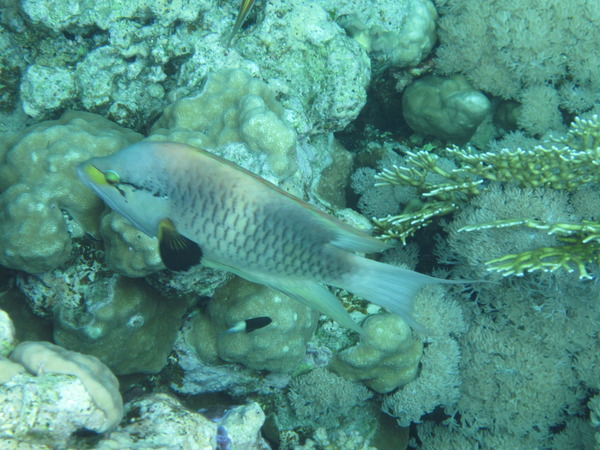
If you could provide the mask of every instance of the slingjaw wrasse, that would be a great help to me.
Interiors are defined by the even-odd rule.
[[[92,159],[79,165],[77,171],[80,180],[92,189],[112,208],[127,218],[133,225],[147,234],[159,238],[159,251],[166,266],[174,270],[185,270],[198,263],[232,272],[251,281],[269,286],[333,318],[348,328],[360,330],[339,301],[324,285],[340,287],[400,315],[412,325],[411,314],[413,297],[423,285],[441,281],[428,276],[358,256],[354,252],[377,252],[387,249],[388,245],[343,223],[230,162],[199,149],[178,142],[138,142],[110,156]]]

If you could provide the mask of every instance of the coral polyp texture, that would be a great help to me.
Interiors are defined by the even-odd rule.
[[[197,96],[182,99],[169,106],[159,120],[155,123],[154,128],[183,128],[203,133],[208,137],[213,147],[232,142],[244,142],[254,151],[265,155],[268,163],[278,176],[288,176],[293,174],[296,168],[296,134],[284,118],[284,109],[275,98],[269,86],[246,71],[238,69],[225,69],[210,75],[201,93]]]
[[[100,213],[105,209],[103,203],[91,192],[81,188],[74,171],[75,165],[91,156],[101,156],[111,154],[123,146],[134,142],[141,138],[139,134],[120,127],[102,117],[92,114],[71,112],[65,114],[58,120],[40,123],[12,135],[0,143],[0,249],[0,265],[32,273],[39,273],[56,268],[67,260],[71,251],[72,236],[86,232],[97,236]]]
[[[571,113],[580,114],[592,108],[600,99],[598,94],[600,85],[596,75],[600,67],[600,59],[595,51],[600,20],[597,3],[585,0],[553,1],[535,5],[517,0],[505,0],[483,3],[476,0],[442,2],[439,9],[441,14],[439,35],[440,45],[436,53],[436,69],[444,74],[462,73],[470,80],[474,87],[501,98],[515,100],[522,103],[518,119],[519,125],[532,134],[543,134],[550,130],[560,132],[563,128],[560,108],[565,109]]]
[[[419,363],[423,350],[422,342],[412,339],[411,329],[400,317],[392,314],[381,314],[368,317],[363,324],[364,334],[358,344],[337,354],[331,365],[332,370],[343,377],[355,381],[361,381],[378,393],[387,393],[410,382],[417,376]]]

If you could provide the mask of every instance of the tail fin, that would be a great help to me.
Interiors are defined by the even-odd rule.
[[[420,331],[427,331],[412,317],[414,297],[424,285],[443,282],[447,281],[406,269],[355,256],[355,264],[356,270],[342,279],[339,286],[371,302],[399,315],[414,329]]]

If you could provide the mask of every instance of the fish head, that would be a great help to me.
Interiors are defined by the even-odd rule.
[[[157,143],[143,141],[130,146],[112,155],[90,159],[78,165],[76,169],[77,175],[81,182],[93,190],[108,206],[128,219],[134,226],[152,237],[157,236],[159,222],[169,214],[169,197],[165,189],[169,185],[165,181],[167,174],[160,166],[160,158],[156,158],[156,151]]]

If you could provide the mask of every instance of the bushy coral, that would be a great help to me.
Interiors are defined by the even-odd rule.
[[[414,380],[396,391],[384,396],[382,410],[396,418],[400,426],[408,426],[412,423],[421,423],[423,415],[432,412],[436,407],[452,408],[460,397],[462,380],[460,374],[461,352],[459,338],[468,330],[458,298],[449,295],[448,290],[439,285],[424,287],[415,300],[416,317],[429,332],[421,338],[424,345],[419,376]]]
[[[535,134],[546,132],[548,126],[555,128],[561,125],[558,109],[559,105],[579,114],[588,109],[593,101],[598,101],[599,84],[597,74],[600,68],[600,59],[595,51],[600,23],[600,11],[597,2],[585,0],[553,1],[531,4],[516,0],[506,0],[490,2],[451,0],[440,6],[440,46],[437,52],[436,65],[438,70],[445,74],[462,73],[470,80],[475,88],[506,99],[513,99],[523,103],[521,125],[528,131]],[[574,89],[580,91],[582,95],[588,97],[588,101],[583,103],[570,94]],[[562,83],[567,83],[570,89],[557,89]]]
[[[432,219],[467,207],[469,198],[474,198],[469,205],[481,205],[483,209],[508,207],[499,217],[474,216],[464,222],[461,232],[478,232],[495,230],[506,235],[505,246],[516,245],[515,250],[521,248],[521,252],[497,254],[488,258],[488,269],[510,274],[522,275],[525,271],[566,269],[570,271],[577,270],[581,278],[590,278],[586,268],[589,263],[598,264],[599,230],[597,211],[589,207],[580,215],[571,214],[572,206],[568,205],[573,190],[584,188],[593,193],[599,181],[597,167],[600,163],[600,120],[596,114],[589,119],[575,118],[568,133],[545,144],[526,149],[501,148],[482,153],[471,149],[447,148],[444,153],[459,165],[451,171],[444,167],[444,159],[429,149],[409,153],[405,165],[385,169],[376,177],[380,184],[415,186],[424,200],[416,203],[416,210],[375,220],[375,225],[384,238],[399,238],[405,243],[406,238],[430,223]],[[513,234],[512,228],[521,228],[520,233],[545,237],[535,245],[531,239],[525,247],[520,248],[517,240],[507,238]],[[504,182],[505,192],[488,201],[478,198],[487,194],[493,196],[494,189],[502,189],[489,181]],[[550,209],[544,204],[553,198],[562,198],[560,206]],[[472,236],[456,237],[450,239],[465,244],[472,243]],[[519,195],[509,182],[524,187],[524,193]],[[511,197],[515,195],[531,200],[536,206]],[[443,177],[432,182],[432,174]],[[485,242],[497,242],[487,236]],[[581,206],[582,193],[577,197]]]
[[[472,276],[479,277],[484,276],[486,269],[485,263],[492,259],[539,248],[560,245],[559,237],[553,234],[549,235],[546,231],[523,227],[516,229],[512,227],[480,227],[476,225],[509,219],[534,217],[544,223],[551,222],[574,222],[578,220],[568,202],[568,195],[564,192],[547,189],[519,188],[512,186],[503,186],[499,184],[492,184],[487,190],[475,198],[457,214],[448,229],[450,234],[448,244],[450,252],[460,253],[460,260],[465,261],[478,272]],[[470,225],[474,225],[470,231],[459,231]],[[446,253],[446,258],[451,259],[450,253]]]
[[[365,416],[359,412],[365,408],[365,404],[373,395],[368,389],[361,385],[344,379],[323,368],[318,368],[308,373],[297,376],[291,381],[287,395],[288,400],[294,415],[304,426],[335,428],[340,426],[341,421],[348,420],[355,420],[354,416]]]

